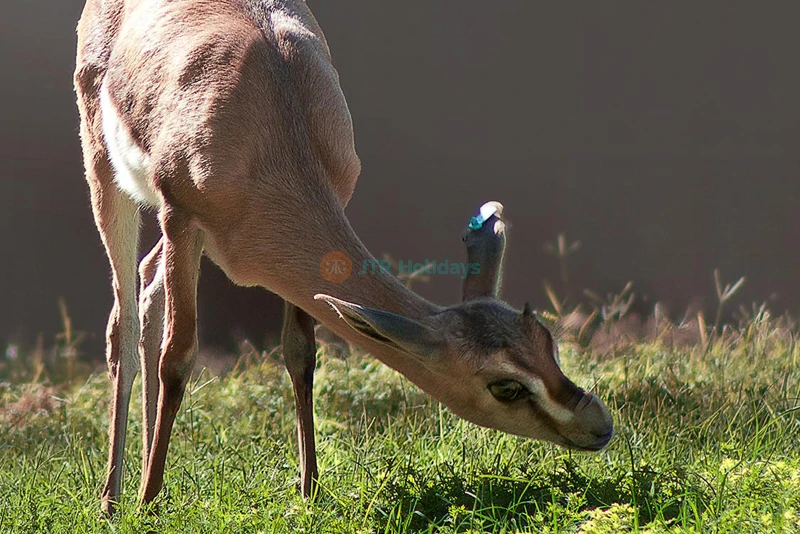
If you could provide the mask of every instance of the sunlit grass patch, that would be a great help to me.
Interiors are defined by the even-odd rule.
[[[606,400],[615,417],[617,435],[604,453],[586,455],[476,427],[461,421],[387,367],[357,353],[343,359],[321,348],[315,387],[321,481],[320,497],[313,504],[300,499],[298,490],[293,401],[289,377],[275,356],[220,377],[199,371],[191,381],[175,427],[164,488],[154,516],[140,512],[136,506],[141,428],[137,406],[129,429],[121,515],[111,522],[99,519],[99,495],[104,475],[109,398],[107,377],[100,372],[67,388],[38,383],[0,384],[0,532],[281,532],[653,532],[800,532],[800,355],[793,333],[767,317],[756,317],[739,328],[681,344],[667,334],[628,340],[608,350],[592,350],[566,339],[561,352],[562,367],[581,386],[591,387]]]

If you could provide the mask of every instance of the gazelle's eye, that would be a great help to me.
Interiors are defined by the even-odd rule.
[[[531,395],[527,388],[517,381],[506,379],[493,382],[488,385],[488,388],[493,396],[498,400],[502,402],[512,402]]]

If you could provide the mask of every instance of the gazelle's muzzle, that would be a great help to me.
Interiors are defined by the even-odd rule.
[[[608,409],[600,398],[586,391],[574,409],[574,418],[571,425],[562,431],[562,436],[569,441],[570,445],[579,449],[597,451],[603,449],[610,441],[614,434],[613,420]]]

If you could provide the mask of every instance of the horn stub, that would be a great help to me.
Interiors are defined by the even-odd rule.
[[[506,241],[505,226],[501,218],[503,207],[499,202],[486,202],[479,210],[478,214],[472,218],[462,237],[467,249],[467,261],[471,271],[464,278],[461,298],[465,301],[483,297],[498,297],[502,276],[502,264]]]
[[[524,306],[523,312],[523,316],[526,318],[532,318],[533,316],[533,311],[529,302],[526,302]]]

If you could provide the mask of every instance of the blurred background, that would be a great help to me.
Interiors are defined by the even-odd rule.
[[[539,309],[550,306],[543,284],[547,279],[561,300],[584,301],[583,290],[616,294],[631,280],[638,310],[648,314],[659,301],[676,320],[689,308],[715,310],[713,271],[719,267],[724,282],[748,277],[729,309],[765,300],[772,310],[796,312],[800,303],[798,195],[800,191],[800,70],[798,66],[800,4],[793,2],[648,2],[544,3],[521,0],[450,0],[393,2],[308,0],[329,41],[354,120],[363,173],[348,213],[354,227],[373,253],[405,260],[463,260],[461,233],[470,215],[485,200],[503,201],[511,224],[504,297],[516,306],[530,299]],[[47,345],[63,327],[58,304],[63,301],[74,330],[86,336],[80,346],[86,358],[102,358],[105,321],[112,302],[107,261],[91,217],[80,155],[77,112],[72,86],[76,25],[83,5],[81,0],[17,0],[0,5],[0,238],[5,245],[0,264],[0,343],[31,345],[40,334]],[[201,341],[205,347],[229,348],[245,337],[261,348],[277,341],[281,302],[263,290],[233,288],[216,268],[204,264],[200,287]],[[459,277],[440,276],[413,288],[442,305],[458,300]],[[581,242],[566,258],[567,280],[551,247],[562,232],[565,245]]]

